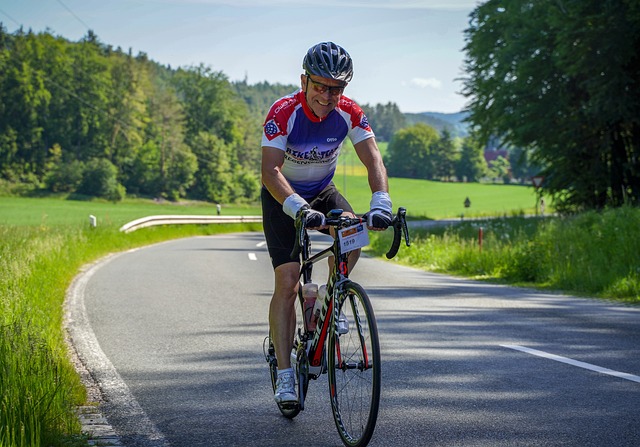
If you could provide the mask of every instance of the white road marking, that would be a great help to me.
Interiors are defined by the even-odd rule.
[[[98,383],[108,402],[118,409],[118,414],[122,416],[123,431],[138,434],[146,439],[152,439],[157,447],[168,447],[169,445],[164,436],[149,418],[100,346],[97,338],[90,323],[85,303],[85,292],[91,278],[98,270],[122,254],[133,252],[140,249],[133,249],[126,252],[106,256],[92,264],[87,264],[88,270],[81,271],[73,280],[67,292],[65,299],[65,327],[69,332],[73,345],[83,359],[84,365],[91,374],[92,378]],[[111,430],[111,425],[107,424],[102,430]]]
[[[632,374],[617,371],[591,364],[579,361],[538,350],[516,345],[499,345],[503,347],[527,353],[537,356],[549,359],[593,371],[640,383],[640,377]]]
[[[256,243],[256,247],[262,247],[266,245],[266,241],[261,241],[263,242],[259,242],[257,245]]]
[[[251,252],[252,253],[248,253],[248,255],[249,259],[253,261],[257,261],[257,257],[256,254]]]

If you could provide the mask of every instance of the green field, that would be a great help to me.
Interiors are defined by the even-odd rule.
[[[90,215],[96,216],[99,226],[120,226],[130,221],[151,215],[172,214],[197,214],[212,215],[216,213],[216,205],[202,202],[184,202],[179,204],[168,202],[159,203],[149,200],[127,199],[122,202],[116,203],[101,201],[84,201],[66,200],[59,198],[34,198],[0,197],[0,225],[39,226],[78,225],[87,224]],[[223,205],[222,213],[228,215],[260,215],[260,210],[257,205],[252,207],[228,206]]]
[[[389,180],[394,207],[405,206],[411,219],[424,218],[435,219],[459,217],[462,213],[467,217],[497,215],[509,215],[534,212],[536,198],[532,187],[469,183],[449,183],[393,178]],[[178,204],[169,202],[158,203],[150,200],[130,199],[115,204],[103,201],[78,201],[59,198],[34,198],[0,197],[0,225],[40,226],[81,225],[88,223],[89,215],[95,216],[100,226],[120,226],[132,220],[151,215],[168,214],[205,214],[212,215],[216,213],[215,205],[202,202],[183,202]],[[339,171],[334,179],[337,186],[351,202],[357,212],[364,212],[368,210],[371,195],[365,175],[346,175]],[[258,204],[240,207],[222,204],[222,215],[259,215],[261,211]],[[466,197],[470,197],[471,205],[467,210],[463,204]]]
[[[536,197],[533,187],[511,185],[467,183],[451,183],[395,178],[390,178],[389,183],[390,194],[395,207],[400,206],[407,208],[409,217],[413,219],[419,218],[438,219],[460,217],[463,213],[465,217],[496,216],[535,213]],[[338,187],[353,205],[357,212],[368,209],[369,201],[371,196],[365,176],[338,176],[334,180]],[[468,196],[472,205],[468,208],[464,208],[464,202]]]
[[[469,217],[497,216],[521,214],[535,214],[537,197],[534,188],[530,186],[495,184],[437,182],[424,180],[397,178],[389,178],[390,193],[395,208],[402,206],[407,208],[409,217],[413,219],[423,218],[432,219],[455,218],[462,216]],[[333,179],[338,188],[352,204],[357,212],[363,212],[368,209],[370,194],[366,176],[366,170],[350,147],[345,143],[346,149]],[[388,143],[379,143],[380,150],[384,154]],[[464,202],[467,196],[472,204],[469,208],[464,208]]]

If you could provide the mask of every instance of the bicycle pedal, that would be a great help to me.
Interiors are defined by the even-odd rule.
[[[297,401],[284,401],[286,402],[282,402],[279,404],[282,409],[287,410],[295,410],[299,408],[299,402]]]

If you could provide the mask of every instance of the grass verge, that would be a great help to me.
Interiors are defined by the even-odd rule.
[[[91,229],[87,226],[0,226],[0,353],[0,447],[69,447],[83,444],[75,408],[85,402],[85,391],[69,359],[63,333],[63,306],[66,290],[81,266],[107,254],[179,237],[237,231],[260,231],[261,224],[225,225],[156,227],[128,234],[119,233],[116,225]]]
[[[640,209],[627,207],[603,212],[591,212],[569,217],[528,218],[517,217],[480,221],[469,221],[445,228],[412,231],[413,244],[410,248],[402,247],[395,262],[433,271],[512,284],[560,291],[587,296],[593,296],[640,304],[640,238],[637,233],[640,226]],[[391,234],[372,235],[371,252],[381,256],[388,247]],[[480,247],[480,231],[482,227],[482,247]]]

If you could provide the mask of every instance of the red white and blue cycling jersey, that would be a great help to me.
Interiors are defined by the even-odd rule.
[[[349,137],[354,145],[374,136],[373,132],[362,109],[349,98],[342,96],[336,108],[322,119],[317,118],[307,105],[303,92],[299,90],[291,95],[281,98],[273,104],[269,111],[263,127],[262,146],[274,147],[285,151],[284,161],[281,172],[299,195],[308,200],[318,195],[331,181],[335,172],[341,147],[345,139]]]

